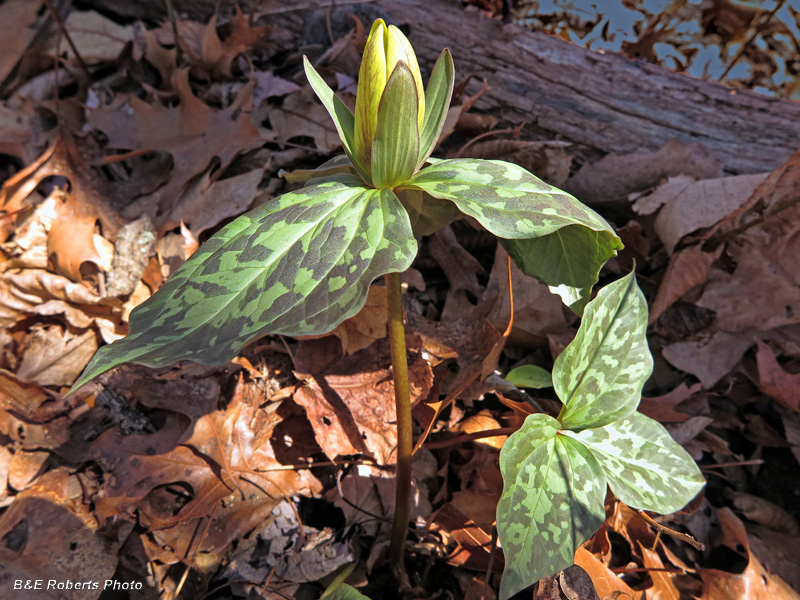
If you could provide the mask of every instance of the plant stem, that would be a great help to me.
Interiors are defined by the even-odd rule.
[[[397,436],[396,502],[390,548],[390,561],[395,575],[402,581],[405,577],[404,553],[410,515],[411,487],[411,472],[413,451],[412,420],[402,303],[401,274],[389,272],[386,276],[388,313],[388,324],[396,404]]]

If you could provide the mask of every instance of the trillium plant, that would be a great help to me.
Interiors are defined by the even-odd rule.
[[[552,382],[565,407],[557,418],[542,414],[530,415],[521,430],[509,438],[500,456],[505,486],[498,508],[497,524],[508,567],[502,581],[503,598],[572,563],[574,550],[602,524],[606,484],[622,500],[640,509],[669,512],[682,508],[699,490],[703,482],[695,464],[659,424],[634,411],[652,364],[645,340],[646,305],[632,275],[604,288],[591,303],[589,295],[603,264],[623,246],[611,227],[595,212],[516,165],[499,161],[430,158],[445,122],[453,87],[454,65],[448,49],[440,54],[426,88],[412,47],[400,31],[379,19],[372,26],[361,63],[354,114],[335,94],[305,58],[304,65],[309,82],[334,121],[345,153],[314,170],[288,176],[306,184],[237,218],[204,243],[154,295],[130,314],[130,335],[98,351],[72,390],[124,362],[161,368],[183,359],[209,365],[228,363],[247,343],[267,334],[295,336],[325,334],[362,309],[372,282],[384,276],[387,289],[390,339],[397,412],[397,499],[390,553],[393,568],[401,573],[409,517],[412,447],[412,423],[406,358],[400,274],[411,266],[417,252],[417,238],[467,215],[496,236],[523,272],[547,284],[584,321],[574,342],[557,358]]]

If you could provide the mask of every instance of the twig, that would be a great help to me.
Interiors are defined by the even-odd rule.
[[[778,203],[772,210],[769,210],[760,216],[729,231],[712,235],[706,242],[702,244],[702,250],[708,252],[712,252],[721,245],[731,240],[747,230],[762,223],[768,219],[800,203],[800,196]]]
[[[183,62],[183,52],[180,44],[176,19],[175,12],[172,0],[165,0],[166,7],[171,24],[176,51],[176,67],[179,67]]]
[[[744,42],[735,56],[718,79],[718,81],[724,80],[731,70],[760,33],[761,29],[765,27],[776,13],[784,4],[785,0],[780,0],[775,7],[767,16],[763,23],[757,26],[753,34]]]
[[[671,529],[657,522],[644,512],[643,510],[635,509],[637,513],[641,516],[651,525],[659,531],[688,543],[698,550],[701,551],[705,550],[705,545],[696,540],[691,536]]]
[[[50,0],[44,0],[44,3],[48,11],[63,35],[74,54],[78,63],[88,80],[90,80],[91,76],[88,68],[81,56],[62,20],[53,7]]]

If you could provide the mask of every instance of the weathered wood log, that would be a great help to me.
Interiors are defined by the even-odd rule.
[[[245,0],[241,5],[252,11],[264,10],[279,27],[289,27],[296,36],[307,38],[310,25],[326,35],[325,20],[319,17],[334,4],[333,29],[352,26],[348,12],[379,11],[396,24],[408,26],[409,36],[424,70],[429,70],[442,48],[449,47],[454,55],[458,77],[471,73],[487,80],[491,90],[478,101],[474,109],[490,113],[506,124],[526,122],[525,139],[561,139],[575,144],[579,159],[596,159],[607,153],[621,154],[657,150],[674,139],[690,145],[702,144],[721,161],[727,173],[753,173],[773,170],[800,146],[800,103],[774,98],[677,73],[646,62],[627,59],[615,54],[589,51],[558,38],[500,22],[463,9],[457,0],[378,0],[351,4],[326,0],[279,1]],[[175,0],[176,9],[188,12],[194,19],[205,20],[214,2]],[[164,0],[144,0],[126,6],[150,12],[149,18],[158,18]],[[113,12],[121,3],[117,0],[92,0],[92,4]]]
[[[535,137],[566,140],[601,152],[621,154],[644,150],[655,151],[675,138],[687,144],[702,144],[721,160],[727,173],[769,172],[786,160],[800,145],[800,103],[774,98],[677,73],[647,62],[631,60],[612,53],[598,53],[581,48],[559,38],[502,23],[473,13],[460,11],[458,2],[447,0],[379,0],[375,3],[391,15],[395,23],[410,25],[409,37],[423,66],[429,68],[443,47],[450,47],[454,57],[457,76],[471,73],[486,79],[491,89],[474,107],[513,125],[525,121],[538,129]]]

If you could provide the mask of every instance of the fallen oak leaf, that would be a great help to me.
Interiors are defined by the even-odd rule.
[[[800,411],[800,374],[789,374],[781,368],[769,346],[758,339],[756,357],[758,369],[759,387],[763,393],[776,400],[786,407],[796,411]]]
[[[158,150],[170,153],[173,158],[173,173],[167,184],[155,193],[162,217],[155,223],[162,233],[179,225],[170,216],[181,192],[195,175],[207,170],[215,157],[220,160],[219,170],[223,172],[238,154],[261,144],[262,140],[258,131],[251,121],[252,97],[255,81],[251,80],[242,88],[231,106],[217,111],[196,97],[190,87],[188,69],[175,71],[172,77],[172,84],[181,102],[177,108],[162,107],[149,104],[135,96],[121,96],[110,105],[89,111],[87,117],[88,126],[106,133],[109,148],[145,152]]]

